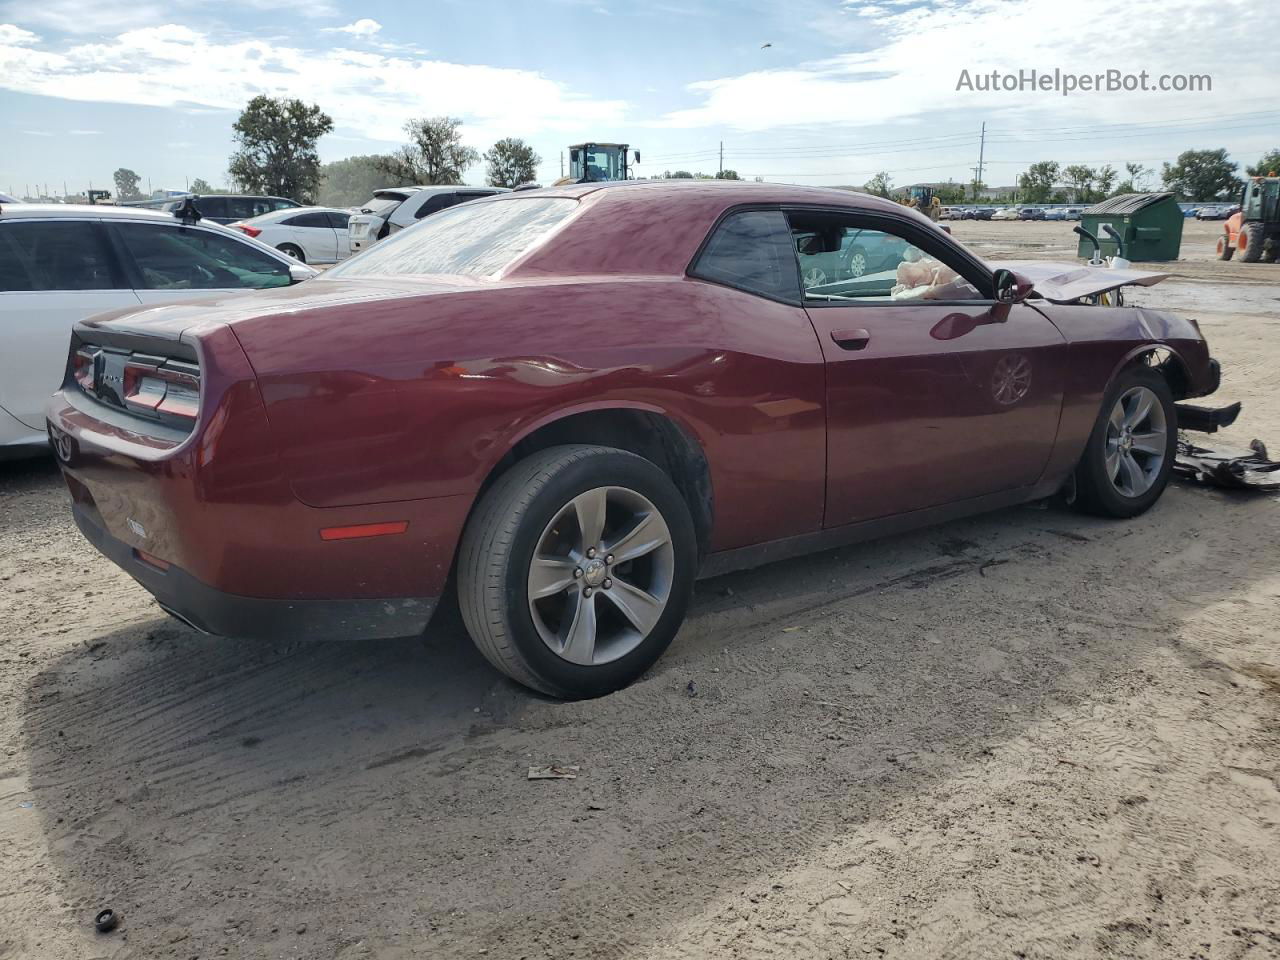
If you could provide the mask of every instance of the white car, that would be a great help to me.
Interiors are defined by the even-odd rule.
[[[15,198],[0,191],[0,204],[15,204],[20,202]]]
[[[1009,207],[997,210],[991,217],[992,220],[1019,220],[1019,213],[1017,208]]]
[[[53,204],[0,205],[0,456],[43,448],[46,442],[44,403],[64,379],[72,324],[103,311],[219,296],[300,282],[318,273],[263,243],[218,225],[177,219],[173,214],[134,208]]]
[[[353,254],[439,210],[474,199],[510,191],[506,188],[494,187],[470,187],[462,185],[444,186],[410,186],[375,190],[373,196],[349,221],[350,250]]]
[[[322,207],[298,207],[275,211],[228,225],[305,263],[337,263],[351,254],[348,227],[351,211]]]

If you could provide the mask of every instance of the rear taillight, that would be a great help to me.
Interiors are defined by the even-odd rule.
[[[76,383],[84,390],[92,392],[94,385],[94,374],[97,351],[78,349],[75,353],[73,359],[73,372]]]
[[[125,363],[123,370],[123,389],[122,398],[127,408],[138,412],[164,415],[194,422],[199,410],[199,382],[198,369],[194,365],[170,360],[159,366],[131,360]]]
[[[261,228],[254,227],[243,223],[236,223],[231,225],[234,228],[240,230],[252,238],[258,237],[262,232]]]

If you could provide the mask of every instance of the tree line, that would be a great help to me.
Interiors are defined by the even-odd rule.
[[[461,183],[466,169],[484,160],[487,184],[511,188],[534,180],[541,157],[520,138],[502,138],[483,154],[462,142],[462,121],[451,117],[415,118],[403,125],[408,141],[392,153],[352,157],[322,165],[317,150],[318,139],[333,130],[333,120],[316,105],[296,99],[260,95],[250,100],[233,125],[236,148],[229,161],[227,175],[240,191],[287,197],[303,202],[342,206],[357,202],[388,182],[396,184],[447,185]],[[1124,193],[1142,192],[1155,171],[1138,163],[1126,163],[1123,175],[1110,164],[1098,167],[1045,160],[1030,165],[1005,200],[1029,203],[1090,203]],[[1244,185],[1225,149],[1183,151],[1174,163],[1164,163],[1159,176],[1164,188],[1186,202],[1224,200],[1236,196]],[[941,204],[964,203],[969,192],[976,201],[986,190],[985,183],[947,183],[934,187]],[[142,199],[139,174],[123,167],[113,174],[118,200]],[[1280,171],[1280,149],[1275,149],[1245,170],[1249,177]],[[890,172],[880,171],[862,187],[868,192],[887,197],[894,193]],[[192,193],[220,192],[199,177],[188,186]],[[663,172],[669,178],[707,178],[704,174],[680,170]],[[735,170],[721,170],[715,178],[740,179]]]
[[[1156,171],[1139,163],[1125,163],[1123,175],[1110,164],[1094,167],[1082,164],[1063,165],[1052,160],[1032,163],[1017,179],[1017,185],[1005,195],[983,198],[1033,204],[1052,203],[1095,203],[1113,196],[1146,191]],[[1173,163],[1163,162],[1159,177],[1163,190],[1173,192],[1178,200],[1189,202],[1223,201],[1236,198],[1245,184],[1238,174],[1239,165],[1229,160],[1226,149],[1183,151]],[[986,193],[986,185],[977,181],[967,184],[950,182],[934,187],[940,203],[947,205],[974,201]],[[1250,177],[1280,174],[1280,149],[1274,149],[1263,155],[1257,163],[1246,167],[1245,174]],[[864,185],[866,192],[889,198],[894,192],[891,175],[882,170]]]
[[[333,120],[316,105],[296,99],[259,95],[249,102],[233,125],[235,150],[228,162],[227,178],[240,192],[292,198],[300,202],[343,206],[366,199],[376,188],[391,184],[440,185],[460,184],[466,169],[482,160],[486,163],[486,180],[491,186],[514,187],[534,180],[541,157],[520,138],[502,138],[483,154],[462,142],[462,121],[450,117],[413,118],[403,126],[409,142],[389,154],[359,156],[322,165],[317,150],[318,139],[333,130]],[[138,173],[123,167],[114,173],[117,200],[143,200]],[[197,177],[189,186],[191,193],[206,194],[224,191]]]

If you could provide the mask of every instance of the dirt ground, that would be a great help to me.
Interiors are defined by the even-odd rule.
[[[638,684],[609,698],[575,705],[543,700],[497,677],[447,616],[425,642],[253,644],[199,637],[162,614],[130,579],[92,551],[75,530],[52,462],[0,465],[0,958],[406,958],[1280,957],[1280,502],[1176,485],[1146,517],[1116,524],[1053,507],[1016,509],[699,584],[691,618],[666,657]],[[1177,278],[1140,296],[1198,317],[1226,371],[1220,399],[1245,401],[1245,413],[1227,439],[1280,441],[1280,266],[1212,263],[1217,225],[1190,223]],[[1067,224],[956,223],[955,234],[987,255],[1074,257]],[[579,764],[577,780],[527,781],[528,766]],[[108,905],[124,916],[114,934],[94,934],[92,917]]]

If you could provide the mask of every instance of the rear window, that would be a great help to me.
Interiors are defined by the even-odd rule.
[[[385,218],[406,199],[407,194],[381,194],[375,196],[360,208],[362,213],[373,214]]]
[[[578,202],[572,199],[540,197],[469,204],[444,210],[377,244],[365,252],[328,271],[327,277],[392,276],[445,274],[485,276],[498,272],[541,240],[575,211]]]

